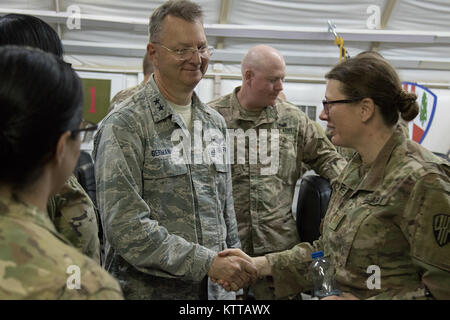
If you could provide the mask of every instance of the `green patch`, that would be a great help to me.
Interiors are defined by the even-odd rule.
[[[450,242],[450,215],[446,214],[438,214],[433,217],[433,232],[437,243],[441,248]]]
[[[83,119],[91,123],[96,124],[101,121],[108,111],[110,102],[111,86],[111,80],[95,79],[82,79],[83,93],[84,97],[83,104]]]

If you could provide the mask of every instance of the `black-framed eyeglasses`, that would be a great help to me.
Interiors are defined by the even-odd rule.
[[[172,54],[173,54],[176,59],[181,61],[190,60],[192,57],[194,53],[198,52],[202,58],[209,58],[214,52],[214,47],[210,46],[206,46],[206,45],[196,49],[192,48],[175,49],[171,49],[165,46],[158,42],[154,42],[152,43],[157,44],[165,49]]]
[[[77,134],[77,133],[84,132],[94,131],[98,129],[98,125],[92,125],[94,126],[90,126],[85,128],[81,128],[73,130],[71,130],[72,137],[73,136]]]
[[[323,107],[326,115],[329,115],[329,105],[338,104],[338,103],[345,104],[357,102],[362,100],[364,98],[360,98],[356,99],[352,99],[334,100],[322,100]]]

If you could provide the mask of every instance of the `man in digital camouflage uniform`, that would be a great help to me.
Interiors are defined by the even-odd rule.
[[[201,102],[193,90],[206,71],[211,51],[208,47],[202,23],[202,11],[198,5],[190,1],[169,1],[157,8],[151,16],[149,29],[150,39],[147,50],[155,70],[153,75],[143,88],[128,99],[106,117],[95,138],[94,151],[98,203],[107,240],[105,267],[119,280],[126,299],[235,299],[234,292],[227,292],[214,283],[208,281],[208,276],[214,279],[232,279],[241,284],[256,277],[256,268],[245,259],[227,259],[216,254],[224,248],[240,248],[233,203],[230,167],[226,160],[226,123],[218,113]],[[198,141],[193,130],[200,128],[217,133],[217,153],[207,152],[202,144],[203,130]],[[192,133],[194,134],[194,148],[190,149]]]
[[[285,64],[284,59],[278,50],[264,45],[259,45],[250,49],[242,61],[242,86],[236,88],[234,92],[210,102],[209,105],[218,111],[225,119],[230,132],[230,139],[233,139],[232,133],[238,136],[241,129],[247,133],[252,131],[256,132],[254,137],[248,134],[250,142],[245,144],[246,163],[239,163],[236,158],[232,160],[233,194],[240,238],[243,251],[252,256],[289,249],[300,241],[291,208],[296,182],[300,178],[303,162],[326,179],[335,180],[346,163],[325,136],[323,130],[295,106],[277,97],[283,87],[282,83],[285,76]],[[267,132],[267,140],[277,144],[276,138],[272,140],[273,133],[279,135],[278,165],[270,172],[262,172],[265,166],[259,161],[255,164],[250,163],[249,154],[261,153],[261,131]],[[271,299],[275,297],[265,281],[258,281],[253,288],[256,299]],[[258,146],[259,150],[248,151],[250,147],[255,141],[259,135]],[[240,146],[238,141],[235,145],[235,156]],[[273,154],[271,166],[276,160]]]

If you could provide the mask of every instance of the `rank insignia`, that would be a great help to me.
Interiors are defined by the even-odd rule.
[[[439,246],[444,246],[449,243],[450,237],[450,215],[446,214],[438,214],[433,217],[433,230],[435,238]]]

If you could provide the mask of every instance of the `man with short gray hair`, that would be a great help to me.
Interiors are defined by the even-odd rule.
[[[168,1],[153,12],[150,21],[150,41],[147,46],[147,51],[154,67],[154,74],[144,87],[106,117],[95,139],[94,153],[96,170],[98,204],[102,215],[107,242],[105,267],[120,281],[126,299],[235,299],[234,292],[228,292],[208,280],[208,276],[214,279],[227,279],[237,287],[256,278],[256,270],[248,257],[221,257],[216,254],[223,249],[240,247],[234,210],[231,185],[231,170],[225,156],[227,152],[208,154],[204,148],[203,140],[191,150],[191,137],[193,127],[220,133],[218,139],[222,141],[221,147],[225,148],[226,125],[224,120],[218,113],[201,102],[194,92],[195,87],[205,74],[212,50],[208,46],[202,23],[202,11],[198,5],[190,1]],[[209,160],[203,162],[203,156]]]

